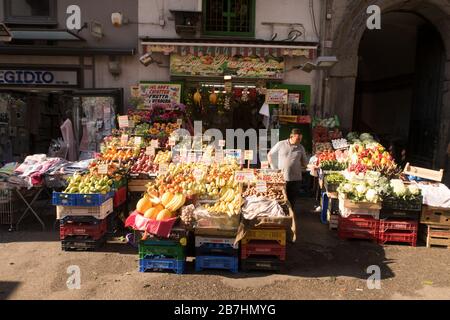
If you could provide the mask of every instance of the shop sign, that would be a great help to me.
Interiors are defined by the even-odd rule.
[[[139,87],[140,89],[140,96],[144,99],[144,103],[142,108],[149,108],[155,105],[164,106],[168,108],[172,106],[172,104],[179,104],[181,100],[181,84],[159,83],[140,83]]]
[[[0,69],[0,85],[18,85],[49,86],[78,86],[78,74],[77,70],[67,70],[63,71],[55,70],[38,70],[16,69]]]
[[[269,104],[287,104],[288,102],[288,90],[286,89],[267,89],[266,94],[266,103]]]
[[[190,54],[185,56],[178,54],[171,54],[170,61],[171,76],[186,76],[221,77],[226,74],[239,78],[254,78],[279,79],[283,78],[285,66],[283,58],[279,58],[275,59],[270,57],[253,56],[251,57],[219,55],[214,56],[208,55],[197,56]]]

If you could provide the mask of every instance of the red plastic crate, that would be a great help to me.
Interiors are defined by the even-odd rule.
[[[417,231],[413,232],[387,232],[379,233],[378,243],[380,244],[384,244],[388,242],[405,243],[409,244],[414,247],[418,246],[417,245]]]
[[[127,196],[127,187],[125,186],[120,188],[119,188],[117,192],[116,191],[113,200],[113,204],[114,208],[116,208],[126,202]]]
[[[67,237],[74,236],[84,236],[92,238],[92,240],[97,240],[101,238],[106,234],[108,225],[107,219],[103,219],[99,224],[88,223],[78,222],[67,222],[60,225],[60,239],[63,240]]]
[[[241,258],[246,259],[251,256],[258,255],[270,256],[274,256],[278,257],[282,261],[286,261],[286,247],[281,245],[275,241],[259,241],[255,240],[241,246]]]
[[[379,220],[372,218],[374,217],[368,216],[352,216],[345,218],[341,216],[339,216],[338,224],[339,228],[345,231],[364,229],[378,229],[379,225]]]
[[[381,233],[385,233],[389,230],[395,230],[408,231],[417,232],[418,230],[418,223],[417,221],[405,220],[380,220],[379,232]]]
[[[338,237],[341,239],[366,239],[376,241],[378,240],[378,233],[376,230],[366,229],[362,229],[360,230],[356,230],[346,231],[338,230]]]

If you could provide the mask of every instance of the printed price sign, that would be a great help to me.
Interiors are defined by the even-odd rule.
[[[138,136],[134,137],[134,142],[135,146],[140,146],[142,142],[142,137]]]
[[[128,141],[128,135],[124,134],[121,136],[121,144],[123,145],[127,145]]]
[[[235,181],[238,182],[252,182],[255,180],[255,176],[253,172],[254,171],[236,171],[235,174]]]
[[[155,148],[150,146],[148,147],[146,147],[146,149],[145,154],[149,156],[155,156]]]
[[[198,168],[196,168],[195,170],[194,168],[193,175],[196,180],[196,181],[200,181],[202,178],[204,173],[202,172],[204,171]]]
[[[225,143],[226,144],[225,140],[219,140],[219,147],[225,147]]]
[[[224,154],[222,150],[216,150],[215,154],[215,158],[214,159],[215,163],[222,163],[224,160]]]
[[[256,188],[255,188],[257,192],[259,192],[263,193],[267,192],[267,185],[266,181],[257,181],[256,184]]]
[[[245,150],[244,153],[244,159],[247,160],[252,161],[253,159],[253,150]]]
[[[267,161],[261,161],[261,169],[268,169],[269,167],[269,162]]]
[[[129,126],[129,121],[128,116],[124,115],[126,116],[119,116],[118,119],[119,128],[128,128]]]
[[[168,172],[169,166],[167,163],[161,163],[163,164],[159,164],[159,169],[158,171],[159,175],[164,175]]]
[[[151,147],[156,148],[160,147],[159,146],[159,140],[155,139],[153,140],[151,140]]]
[[[171,147],[175,146],[176,142],[176,139],[172,137],[168,139],[170,140],[168,142],[170,147],[171,145]]]
[[[196,153],[194,152],[189,152],[187,156],[187,163],[195,163],[196,161]]]
[[[107,174],[108,172],[108,165],[106,164],[102,164],[98,166],[98,174]]]

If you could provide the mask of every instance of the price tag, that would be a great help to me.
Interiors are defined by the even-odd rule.
[[[223,163],[224,159],[224,152],[221,150],[216,150],[215,153],[215,157],[214,159],[215,163]]]
[[[203,177],[203,170],[202,170],[198,168],[196,168],[195,170],[194,168],[193,175],[196,180],[196,181],[200,181]]]
[[[129,121],[128,116],[124,115],[126,116],[118,116],[118,120],[119,128],[128,128],[129,126]]]
[[[261,169],[269,169],[269,162],[267,161],[261,161]]]
[[[142,142],[142,137],[138,136],[134,137],[134,142],[135,146],[140,146]]]
[[[128,136],[127,134],[123,134],[121,137],[121,144],[123,145],[127,145],[128,141]]]
[[[159,146],[159,140],[155,139],[151,140],[151,147],[156,148],[160,147]]]
[[[168,142],[169,146],[173,147],[173,145],[174,147],[176,143],[176,139],[172,137],[170,137]]]
[[[263,193],[267,192],[267,185],[266,181],[258,181],[256,182],[256,186],[255,188],[257,192]]]
[[[195,152],[189,152],[187,156],[187,163],[195,163],[196,161],[196,156]]]
[[[225,140],[219,140],[219,145],[218,143],[219,147],[225,147],[225,142],[226,144]]]
[[[177,124],[180,128],[182,126],[183,122],[183,120],[181,119],[177,119]]]
[[[155,148],[150,146],[148,147],[146,147],[146,149],[145,154],[149,156],[155,156]]]
[[[159,163],[159,167],[158,171],[159,175],[164,175],[168,172],[169,166],[167,163],[161,163],[160,165]]]
[[[252,161],[253,159],[253,150],[245,150],[244,153],[244,159],[247,160]]]
[[[235,181],[238,182],[252,182],[256,179],[254,174],[253,171],[236,171],[235,174]]]
[[[107,174],[108,172],[108,164],[100,164],[98,167],[98,174]]]

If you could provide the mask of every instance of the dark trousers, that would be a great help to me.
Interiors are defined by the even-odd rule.
[[[288,199],[291,204],[293,210],[295,211],[295,207],[298,197],[299,199],[301,189],[302,181],[287,181],[286,186],[286,190]]]

